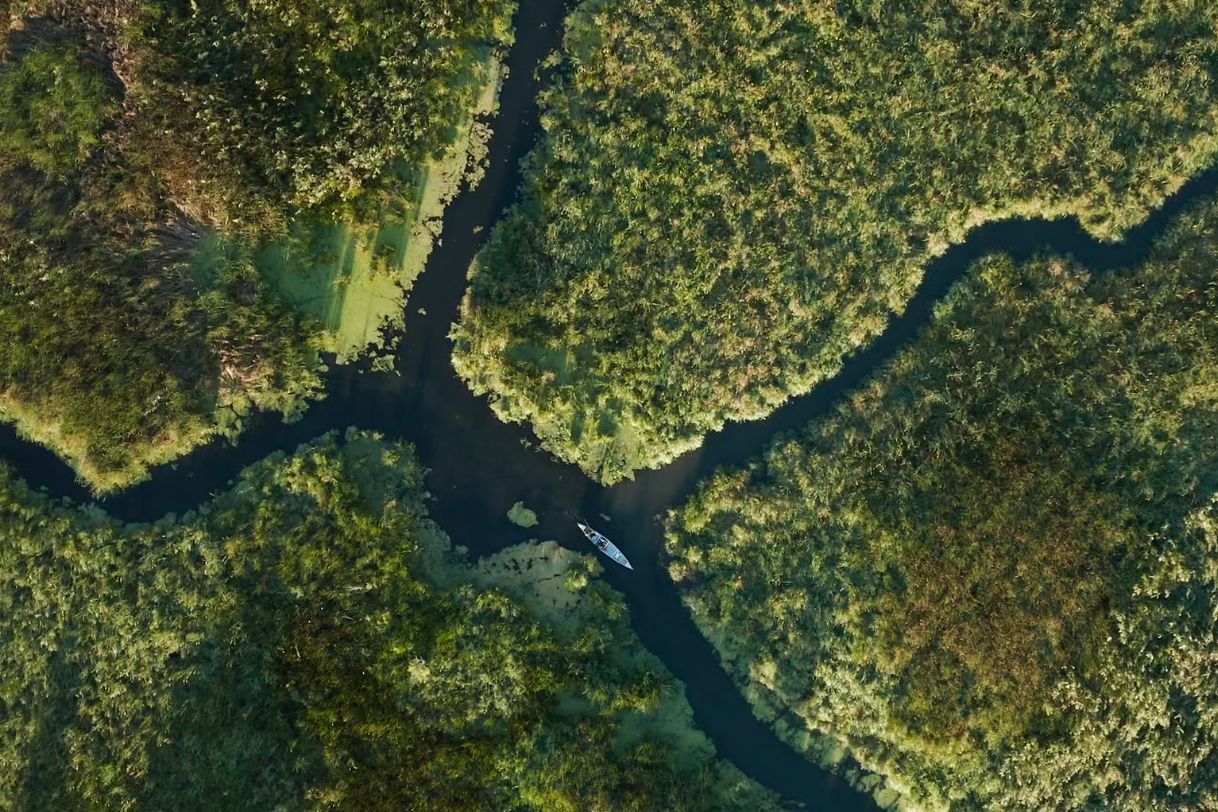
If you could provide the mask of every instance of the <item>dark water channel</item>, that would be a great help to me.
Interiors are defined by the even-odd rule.
[[[276,451],[286,451],[329,431],[354,425],[413,443],[430,474],[431,514],[453,540],[477,557],[532,538],[552,539],[591,555],[572,523],[580,515],[596,521],[627,553],[637,569],[630,573],[606,562],[605,577],[629,602],[632,624],[642,641],[684,683],[698,726],[710,736],[720,753],[752,778],[809,809],[844,810],[874,809],[873,801],[786,747],[765,723],[759,722],[684,609],[661,564],[662,536],[657,516],[682,502],[702,478],[722,465],[741,465],[761,454],[778,433],[793,430],[828,411],[897,352],[928,322],[934,305],[975,259],[999,250],[1021,260],[1046,251],[1069,255],[1095,272],[1135,264],[1147,255],[1151,242],[1184,206],[1218,187],[1218,170],[1192,180],[1120,244],[1103,244],[1092,239],[1073,221],[1008,220],[982,226],[930,265],[914,300],[868,348],[852,356],[838,375],[759,422],[733,424],[708,437],[703,447],[658,470],[640,473],[634,481],[606,489],[590,481],[578,469],[535,450],[529,430],[497,421],[484,398],[474,398],[451,369],[449,332],[466,285],[466,269],[501,210],[510,203],[518,183],[518,162],[534,144],[539,131],[535,99],[542,83],[536,72],[542,59],[561,44],[565,0],[523,0],[490,148],[490,168],[478,187],[461,194],[448,209],[441,240],[409,298],[407,326],[394,375],[353,366],[336,368],[327,377],[327,396],[296,423],[287,426],[273,417],[255,417],[236,445],[218,441],[154,471],[151,480],[98,503],[75,479],[73,472],[49,450],[18,438],[11,426],[0,426],[0,456],[33,486],[79,502],[95,502],[122,520],[144,521],[190,510],[226,488],[242,469]],[[512,526],[505,517],[510,506],[519,499],[539,514],[540,525],[527,531]]]

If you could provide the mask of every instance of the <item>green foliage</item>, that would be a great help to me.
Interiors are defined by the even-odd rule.
[[[429,159],[439,159],[474,106],[481,88],[478,66],[507,39],[514,4],[505,0],[327,0],[323,2],[207,0],[188,4],[165,4],[139,18],[135,99],[152,169],[169,177],[186,210],[204,219],[242,227],[274,226],[295,208],[332,209],[346,205],[364,209],[411,199],[419,192],[417,172]]]
[[[820,757],[840,744],[919,803],[1000,809],[1207,809],[1218,803],[1217,672],[1213,669],[1218,599],[1218,500],[1218,286],[1218,204],[1187,214],[1141,267],[1093,279],[1066,261],[1046,257],[1019,267],[1002,255],[983,260],[940,306],[925,333],[836,413],[777,445],[749,470],[719,475],[670,520],[671,569],[699,621],[766,716],[792,711],[813,737],[793,735]]]
[[[623,747],[618,735],[630,717],[654,718],[662,707],[685,704],[680,689],[628,631],[621,599],[599,582],[567,592],[580,625],[570,638],[527,602],[501,589],[476,586],[475,572],[450,552],[447,540],[426,517],[421,471],[408,447],[383,445],[370,436],[351,432],[341,445],[332,437],[249,469],[232,491],[178,521],[125,528],[100,513],[57,506],[0,471],[0,766],[0,805],[7,809],[166,809],[535,810],[775,809],[774,801],[703,749],[692,762],[682,746],[655,725]]]
[[[58,450],[100,492],[124,486],[218,432],[235,433],[251,408],[271,409],[294,417],[320,389],[318,352],[329,349],[348,359],[379,341],[385,320],[401,319],[403,294],[427,256],[434,222],[464,171],[472,118],[494,98],[496,50],[506,44],[512,4],[506,0],[443,0],[406,4],[389,0],[335,0],[326,3],[164,2],[30,0],[15,5],[0,68],[0,414],[18,422],[23,433]],[[345,233],[341,257],[292,250],[302,233]],[[366,227],[329,221],[354,211],[386,226],[365,245]]]
[[[114,111],[113,96],[100,72],[81,63],[75,54],[63,48],[39,46],[21,59],[13,68],[0,74],[0,148],[11,161],[27,164],[49,175],[65,176],[80,168],[99,142],[101,133]]]
[[[1211,3],[1132,4],[1110,0],[1004,2],[883,0],[869,3],[590,0],[572,16],[567,41],[569,72],[546,97],[545,139],[529,164],[520,202],[498,227],[479,259],[457,339],[459,371],[477,392],[492,392],[502,417],[530,421],[548,448],[607,482],[670,459],[728,420],[757,418],[836,371],[843,356],[878,334],[914,291],[925,261],[980,222],[1006,216],[1078,214],[1096,235],[1115,237],[1217,154],[1218,7]]]
[[[215,431],[218,410],[244,412],[254,405],[292,413],[319,388],[313,338],[303,321],[269,298],[247,255],[235,250],[218,263],[216,275],[206,292],[195,283],[188,263],[155,248],[130,250],[120,217],[89,211],[103,202],[71,182],[53,182],[22,167],[0,172],[11,183],[0,205],[0,265],[5,275],[0,287],[0,413],[20,419],[24,430],[57,449],[98,489],[105,490],[141,477],[149,464],[172,458]]]

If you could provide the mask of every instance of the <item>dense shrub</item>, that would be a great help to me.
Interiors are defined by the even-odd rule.
[[[808,2],[591,0],[573,14],[567,38],[568,72],[545,98],[545,140],[532,156],[519,203],[497,228],[478,261],[458,340],[458,367],[476,391],[493,393],[502,417],[531,422],[547,447],[607,482],[670,459],[728,420],[757,418],[836,371],[843,356],[876,336],[913,293],[925,261],[979,222],[1009,216],[1077,214],[1095,235],[1114,237],[1211,160],[1217,147],[1218,6],[1211,3],[1132,4],[1110,0]]]
[[[723,763],[696,730],[678,685],[628,630],[621,598],[590,576],[580,559],[555,547],[547,554],[564,559],[549,590],[563,599],[566,629],[529,599],[519,572],[495,589],[449,551],[447,540],[425,515],[422,473],[409,449],[352,433],[341,447],[333,438],[259,464],[228,493],[189,516],[152,526],[124,527],[98,513],[58,506],[0,472],[0,795],[3,808],[466,810],[748,810],[777,808],[770,796]]]
[[[1185,216],[1142,266],[1093,279],[1066,260],[1045,258],[1018,267],[1001,255],[983,261],[950,294],[923,335],[833,415],[774,445],[762,462],[714,477],[670,522],[671,569],[697,619],[765,714],[791,712],[785,732],[820,758],[843,746],[922,804],[1001,809],[1211,809],[1218,801],[1217,640],[1218,461],[1218,205]]]
[[[319,353],[327,349],[354,356],[379,335],[377,318],[362,311],[351,316],[373,323],[340,347],[341,324],[324,324],[282,291],[302,287],[284,276],[305,276],[313,299],[356,302],[367,290],[349,291],[325,251],[287,251],[292,261],[269,267],[263,249],[291,229],[290,245],[309,245],[310,226],[346,218],[400,217],[417,269],[426,255],[410,226],[440,210],[418,211],[431,161],[452,148],[494,72],[489,66],[507,39],[512,3],[502,0],[437,0],[421,4],[378,0],[333,0],[321,3],[208,1],[198,3],[60,0],[15,2],[0,59],[0,416],[18,422],[21,432],[58,450],[98,491],[110,490],[144,477],[149,467],[175,458],[216,432],[234,434],[252,408],[297,415],[321,391]],[[406,272],[397,282],[361,278],[383,296],[412,281]],[[368,228],[351,226],[349,241],[363,240]]]
[[[141,133],[153,171],[166,175],[184,209],[201,217],[243,227],[274,225],[296,209],[370,208],[416,194],[418,167],[443,153],[480,92],[474,65],[507,39],[513,3],[502,0],[326,0],[303,3],[292,0],[250,3],[245,0],[207,0],[188,5],[167,4],[140,19],[136,32],[137,82],[134,102],[141,116]]]

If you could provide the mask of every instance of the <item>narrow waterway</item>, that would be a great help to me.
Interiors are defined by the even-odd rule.
[[[462,193],[448,209],[441,240],[410,296],[406,330],[395,373],[375,373],[357,366],[336,368],[327,376],[327,396],[294,425],[265,417],[255,417],[236,445],[216,442],[154,472],[149,482],[98,503],[118,518],[140,522],[191,510],[225,488],[245,467],[278,450],[287,451],[327,431],[354,425],[413,443],[429,472],[432,516],[457,544],[480,556],[531,538],[554,539],[591,555],[572,523],[578,515],[596,520],[637,565],[634,573],[606,564],[606,579],[627,597],[633,626],[644,644],[684,683],[698,724],[711,738],[721,754],[754,779],[808,809],[857,810],[874,808],[872,801],[786,747],[765,723],[759,722],[684,609],[661,563],[662,535],[657,516],[682,502],[702,478],[721,465],[740,465],[762,453],[777,433],[794,429],[823,414],[880,367],[928,322],[935,302],[980,256],[1001,250],[1020,260],[1046,250],[1069,255],[1096,272],[1138,263],[1178,210],[1218,187],[1218,170],[1194,179],[1120,244],[1101,244],[1092,239],[1073,221],[1005,221],[982,226],[930,265],[914,300],[875,343],[850,358],[837,376],[784,406],[767,420],[733,425],[708,437],[703,447],[656,471],[642,472],[634,481],[603,489],[576,469],[537,451],[526,428],[498,422],[484,398],[475,398],[451,370],[448,333],[466,286],[466,270],[485,236],[518,187],[518,162],[534,144],[539,132],[535,100],[543,82],[537,73],[542,59],[561,44],[565,0],[525,0],[517,17],[517,42],[511,52],[490,148],[490,167],[478,188]],[[95,501],[54,453],[19,438],[8,425],[0,427],[0,457],[35,487],[81,502]],[[505,513],[518,500],[537,511],[542,524],[526,532],[508,523]]]

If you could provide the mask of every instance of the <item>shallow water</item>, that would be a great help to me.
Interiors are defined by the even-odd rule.
[[[833,408],[841,398],[884,364],[928,322],[934,305],[975,259],[1000,250],[1020,260],[1047,250],[1068,255],[1095,271],[1137,264],[1180,208],[1218,188],[1218,170],[1195,178],[1121,243],[1104,245],[1089,237],[1073,220],[993,222],[975,229],[964,242],[931,263],[916,296],[875,342],[849,359],[839,374],[761,421],[734,424],[708,437],[703,447],[660,469],[607,489],[594,484],[576,468],[535,450],[531,434],[524,427],[498,422],[484,398],[475,398],[453,372],[447,335],[465,289],[467,267],[502,209],[510,202],[518,181],[518,164],[540,133],[534,101],[541,83],[535,72],[542,59],[561,44],[564,0],[534,0],[522,3],[490,146],[490,166],[477,188],[462,194],[449,206],[441,239],[411,293],[396,374],[374,373],[364,365],[337,367],[327,377],[327,397],[292,426],[268,417],[254,418],[235,446],[221,441],[199,449],[177,463],[156,469],[149,482],[98,503],[122,520],[143,521],[190,510],[223,489],[246,466],[276,451],[286,451],[323,433],[353,425],[413,443],[429,473],[432,515],[454,542],[479,557],[531,538],[554,539],[575,550],[592,554],[573,523],[585,517],[620,545],[637,568],[630,573],[606,561],[605,577],[629,602],[632,624],[644,644],[683,682],[698,725],[713,740],[720,754],[762,784],[811,809],[854,810],[875,808],[871,799],[798,755],[757,719],[682,606],[660,560],[662,536],[656,516],[686,499],[699,480],[723,465],[741,465],[761,454],[779,432],[794,430]],[[94,501],[66,465],[47,449],[22,441],[8,425],[0,426],[0,456],[34,486],[79,501]],[[539,526],[523,530],[509,522],[506,514],[517,500],[538,513]]]

